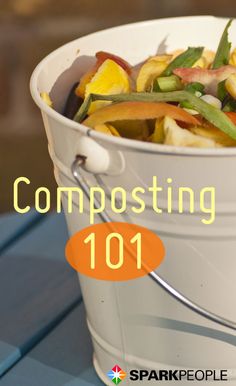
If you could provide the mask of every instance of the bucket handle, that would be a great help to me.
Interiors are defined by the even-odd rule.
[[[211,321],[235,331],[236,331],[236,322],[229,320],[206,309],[197,304],[173,287],[170,284],[154,271],[147,274],[153,281],[167,293],[179,302],[197,314],[198,314]],[[90,188],[80,172],[80,167],[84,165],[87,157],[82,155],[77,155],[71,166],[71,171],[73,176],[77,183],[84,192],[87,198],[90,199]],[[110,222],[112,221],[108,213],[104,210],[104,211],[98,214],[103,222]],[[99,203],[95,197],[94,205],[97,210],[99,207]]]

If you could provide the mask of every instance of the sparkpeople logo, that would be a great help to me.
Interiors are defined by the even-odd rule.
[[[112,369],[112,370],[107,373],[107,375],[112,381],[115,385],[118,385],[121,381],[125,379],[126,375],[126,373],[117,365],[115,365]]]

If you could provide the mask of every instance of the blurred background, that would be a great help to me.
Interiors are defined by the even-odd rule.
[[[30,76],[37,63],[52,50],[71,40],[94,31],[121,24],[142,20],[183,15],[212,14],[219,16],[228,16],[232,17],[236,15],[235,0],[214,1],[208,0],[123,0],[116,1],[104,0],[0,0],[0,142],[0,212],[12,211],[12,188],[14,180],[20,176],[28,177],[31,181],[31,185],[25,189],[22,204],[33,203],[34,191],[38,186],[46,186],[51,190],[54,203],[55,188],[52,165],[48,155],[46,138],[38,109],[31,99],[28,86]]]

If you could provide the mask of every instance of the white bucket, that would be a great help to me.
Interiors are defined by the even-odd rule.
[[[179,213],[156,215],[149,207],[141,217],[128,212],[129,221],[145,226],[156,232],[163,241],[167,252],[165,260],[158,271],[171,284],[194,301],[215,313],[236,321],[236,306],[235,302],[236,284],[235,276],[236,268],[236,180],[233,173],[236,160],[236,148],[208,149],[176,148],[107,136],[93,131],[88,134],[88,128],[71,121],[45,105],[40,98],[40,91],[50,92],[57,110],[61,111],[70,88],[80,77],[87,65],[87,58],[79,59],[84,55],[93,55],[100,50],[112,52],[135,64],[156,53],[159,45],[160,51],[167,49],[171,50],[191,46],[202,45],[215,50],[227,20],[206,16],[148,21],[119,27],[86,36],[61,47],[43,60],[34,71],[31,81],[31,91],[34,99],[41,110],[48,138],[50,154],[54,163],[56,180],[60,186],[77,186],[70,169],[77,153],[87,155],[89,172],[83,172],[89,185],[95,186],[97,178],[91,173],[99,173],[99,183],[109,188],[121,185],[128,192],[136,186],[150,186],[153,176],[157,176],[161,186],[166,186],[166,179],[171,176],[174,187],[189,186],[196,192],[207,185],[216,188],[216,221],[209,226],[201,223],[202,214]],[[106,374],[116,363],[127,373],[131,369],[229,369],[228,376],[236,385],[236,337],[232,331],[208,320],[190,310],[171,297],[147,277],[125,282],[108,282],[91,279],[81,275],[80,280],[87,313],[88,324],[94,347],[94,364],[98,374],[105,384],[112,385]],[[72,234],[89,224],[88,214],[78,214],[75,202],[73,214],[66,214],[69,229]],[[236,47],[236,22],[231,27],[232,42]],[[166,198],[162,196],[162,208],[166,207]],[[121,219],[109,213],[114,221]],[[214,381],[201,383],[212,386]],[[141,380],[135,384],[150,384]],[[184,386],[189,382],[175,382]],[[150,203],[150,196],[146,196],[146,202]],[[134,383],[127,378],[125,384]],[[173,381],[164,384],[174,385]]]

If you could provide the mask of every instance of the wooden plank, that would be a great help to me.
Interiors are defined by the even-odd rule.
[[[81,295],[76,274],[67,263],[64,257],[64,247],[68,236],[65,221],[63,215],[51,215],[46,218],[23,237],[6,252],[0,259],[0,376],[7,370],[40,340],[73,308],[81,301]]]
[[[5,214],[0,216],[0,254],[2,254],[11,244],[15,242],[26,233],[35,226],[41,221],[43,221],[44,217],[36,212],[35,211],[31,211],[26,214],[20,215],[14,212],[9,214]]]
[[[59,260],[65,262],[65,256],[64,251],[68,235],[64,214],[52,214],[44,217],[44,221],[38,223],[36,227],[31,229],[31,232],[25,233],[17,243],[10,246],[5,253],[5,257],[12,256],[29,256],[31,257],[35,255],[41,258],[46,258]]]
[[[103,384],[98,378],[92,365],[92,347],[90,338],[85,319],[85,313],[83,304],[80,304],[46,337],[2,378],[1,382],[1,386],[77,386],[102,386]]]

